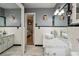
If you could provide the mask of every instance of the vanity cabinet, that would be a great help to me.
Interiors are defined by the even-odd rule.
[[[4,51],[3,50],[3,44],[2,46],[3,42],[0,38],[0,52]]]
[[[0,53],[4,51],[10,47],[13,46],[14,42],[14,35],[12,34],[13,35],[4,36],[0,38]]]

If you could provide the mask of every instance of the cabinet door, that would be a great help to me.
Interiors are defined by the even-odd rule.
[[[0,44],[0,54],[3,50],[3,46],[4,45]]]
[[[10,37],[11,41],[10,39],[10,44],[13,45],[14,43],[14,35],[11,35]]]
[[[0,39],[0,54],[3,50],[3,41],[4,40]]]
[[[4,37],[2,38],[3,42],[3,50],[7,49],[8,38],[6,37]]]
[[[10,35],[9,37],[8,35],[8,47],[11,47],[13,45],[14,41],[14,35]]]
[[[9,36],[7,37],[8,43],[7,42],[8,49],[11,45],[10,40],[11,42],[11,37]]]

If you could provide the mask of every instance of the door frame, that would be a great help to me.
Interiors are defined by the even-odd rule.
[[[17,6],[21,8],[21,23],[22,35],[22,43],[21,41],[22,47],[22,55],[24,55],[25,47],[25,31],[24,20],[25,22],[24,17],[24,6],[20,3],[16,3]]]
[[[36,21],[35,23],[36,17],[36,13],[25,13],[25,30],[26,34],[25,34],[27,38],[27,22],[26,18],[27,20],[27,15],[33,15],[33,42],[35,46],[35,39],[34,41],[35,37],[35,25]],[[27,39],[24,40],[27,42]],[[27,44],[28,43],[24,44],[27,45]]]

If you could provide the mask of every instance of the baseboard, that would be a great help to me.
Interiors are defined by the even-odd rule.
[[[21,46],[21,44],[15,44],[12,46]]]
[[[44,46],[42,45],[34,45],[37,46]]]

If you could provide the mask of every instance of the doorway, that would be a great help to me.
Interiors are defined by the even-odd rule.
[[[26,37],[25,42],[25,52],[24,50],[25,55],[31,55],[29,56],[33,55],[31,56],[35,55],[33,56],[37,55],[40,56],[38,55],[43,55],[43,47],[41,47],[35,46],[35,35],[36,37],[35,32],[37,31],[35,31],[36,17],[36,13],[25,13],[25,33]],[[30,19],[29,20],[29,18],[30,18]],[[30,27],[31,27],[31,28],[30,29]],[[29,31],[30,31],[30,32],[29,33]]]
[[[36,14],[34,13],[25,13],[25,36],[26,34],[25,43],[25,49],[27,45],[34,45],[35,32],[34,28],[35,30],[35,24]]]
[[[29,14],[31,15],[27,15],[27,42],[26,40],[27,45],[34,45],[33,38],[33,15]]]
[[[24,41],[25,43],[25,47],[23,48],[25,48],[24,52],[26,53],[28,52],[26,51],[32,49],[29,47],[34,46],[35,46],[34,42],[36,41],[34,41],[35,37],[35,24],[36,14],[34,13],[25,13],[25,36],[26,36]],[[29,48],[30,48],[31,49],[29,49]]]

